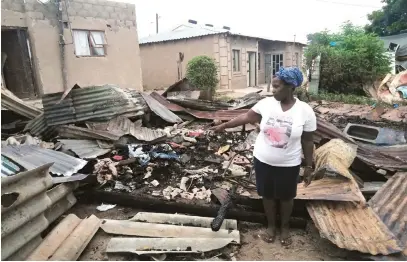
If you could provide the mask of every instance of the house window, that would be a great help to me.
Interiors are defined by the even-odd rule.
[[[279,71],[280,67],[284,66],[283,65],[283,54],[275,54],[277,55],[273,55],[272,67],[273,69],[273,76]]]
[[[77,30],[73,30],[73,34],[75,50],[75,56],[106,56],[106,42],[105,35],[103,31],[99,31]]]
[[[258,70],[261,70],[261,62],[260,53],[258,53]]]
[[[236,49],[232,50],[233,58],[233,72],[240,72],[240,50],[234,50]]]

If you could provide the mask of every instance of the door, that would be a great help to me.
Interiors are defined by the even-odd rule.
[[[31,60],[31,55],[29,50],[27,32],[24,28],[18,29],[2,29],[1,36],[2,56],[5,56],[4,66],[3,71],[5,86],[19,98],[33,98],[37,96],[37,94],[34,82],[34,77]]]
[[[272,58],[271,54],[265,54],[265,83],[269,83],[270,79],[271,79],[272,65]]]
[[[248,87],[252,87],[256,86],[256,74],[257,70],[256,61],[256,52],[248,52],[248,66],[247,83]]]

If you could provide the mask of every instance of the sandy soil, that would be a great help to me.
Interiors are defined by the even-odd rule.
[[[278,240],[274,243],[270,244],[264,242],[260,239],[260,235],[263,229],[262,225],[246,223],[239,223],[239,228],[242,242],[241,246],[231,245],[223,249],[203,254],[189,255],[181,255],[167,256],[166,260],[241,260],[245,261],[250,260],[260,261],[265,260],[312,260],[316,261],[333,260],[344,260],[346,255],[345,251],[341,250],[326,240],[320,238],[318,233],[311,221],[306,230],[296,229],[292,229],[291,235],[293,242],[292,246],[288,248],[282,247]],[[154,260],[150,257],[143,257],[132,254],[125,254],[113,255],[104,253],[109,241],[112,236],[105,233],[100,229],[83,252],[79,260],[83,261],[104,260],[116,261],[123,260],[127,261],[132,260]],[[138,210],[131,208],[117,206],[113,209],[103,212],[96,211],[96,204],[84,204],[78,203],[69,211],[81,218],[94,214],[100,218],[119,219],[128,219],[136,214]]]

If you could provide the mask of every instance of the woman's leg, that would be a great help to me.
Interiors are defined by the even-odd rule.
[[[291,244],[291,240],[289,236],[289,221],[292,213],[294,201],[293,199],[288,199],[290,200],[281,200],[280,202],[280,206],[281,226],[281,243],[284,245],[289,245]]]
[[[272,199],[268,199],[263,197],[263,204],[265,213],[267,218],[268,226],[266,232],[267,233],[265,241],[270,243],[274,241],[275,240],[276,232],[276,200]]]

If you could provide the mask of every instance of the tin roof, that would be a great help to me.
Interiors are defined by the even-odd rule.
[[[264,37],[251,35],[247,34],[243,34],[222,28],[219,28],[202,25],[187,24],[183,24],[173,29],[175,30],[160,33],[146,37],[140,38],[139,43],[140,45],[144,44],[178,40],[206,36],[210,35],[223,34],[228,34],[232,35],[259,39],[272,41],[291,42],[291,41],[271,39]],[[297,42],[298,44],[305,45],[304,43]]]
[[[399,244],[397,239],[369,206],[361,207],[352,202],[324,201],[310,201],[307,205],[307,209],[311,217],[319,231],[321,236],[329,240],[340,248],[376,255],[381,254],[386,255],[400,252],[402,248]]]
[[[407,257],[407,226],[406,222],[407,214],[407,172],[402,173],[400,172],[391,177],[378,191],[371,199],[369,203],[372,208],[384,223],[400,242],[404,249],[403,255]]]
[[[72,175],[81,169],[86,165],[87,161],[70,156],[64,153],[52,150],[42,148],[38,146],[30,145],[21,145],[17,146],[6,146],[1,148],[2,151],[1,154],[7,157],[28,170],[35,168],[48,163],[54,163],[50,168],[50,172],[57,175],[70,176]]]

